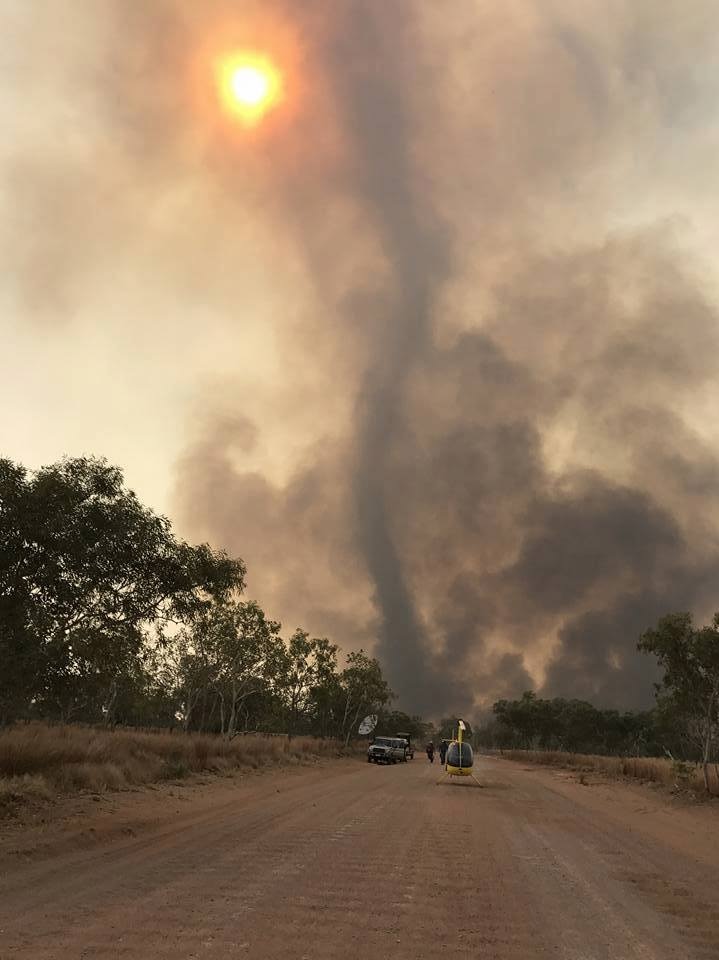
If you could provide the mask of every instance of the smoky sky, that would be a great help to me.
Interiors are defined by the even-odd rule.
[[[0,110],[15,134],[3,151],[5,384],[4,454],[31,461],[84,452],[102,453],[126,466],[129,480],[188,535],[241,554],[249,566],[249,589],[290,632],[298,624],[349,649],[361,646],[379,656],[402,708],[431,715],[476,709],[529,688],[623,708],[649,704],[655,671],[636,651],[637,635],[670,609],[706,616],[717,607],[719,438],[714,422],[719,336],[711,242],[717,239],[713,175],[719,156],[719,11],[708,1],[627,2],[389,3],[373,0],[244,3],[161,0],[148,4],[48,0],[4,13],[15,36]],[[236,46],[269,50],[285,70],[286,100],[257,131],[239,130],[220,110],[211,79],[212,58]]]

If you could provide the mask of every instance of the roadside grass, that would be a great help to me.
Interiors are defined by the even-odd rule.
[[[700,765],[662,758],[638,757],[612,757],[552,751],[502,750],[493,753],[511,760],[578,771],[586,784],[586,773],[596,773],[614,779],[628,779],[662,785],[674,790],[690,792],[700,796],[706,796],[702,769]],[[715,765],[710,770],[710,786],[714,795],[719,795],[719,776]]]
[[[113,730],[72,725],[56,726],[35,723],[0,729],[0,816],[11,814],[22,803],[45,802],[59,795],[87,791],[97,793],[168,780],[174,780],[201,773],[227,774],[232,771],[251,770],[281,765],[311,763],[322,757],[337,757],[344,752],[339,742],[302,737],[246,735],[227,740],[217,735],[158,732],[125,729]]]

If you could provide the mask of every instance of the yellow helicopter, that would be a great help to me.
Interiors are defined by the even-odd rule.
[[[450,777],[469,777],[475,785],[481,787],[473,772],[473,752],[470,744],[464,741],[463,736],[467,728],[463,720],[458,719],[457,738],[451,741],[447,750],[445,762],[445,774]],[[438,783],[448,782],[444,777]]]

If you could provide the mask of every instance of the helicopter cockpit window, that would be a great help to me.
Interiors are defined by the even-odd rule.
[[[472,766],[473,762],[473,756],[471,746],[466,743],[461,743],[461,755],[460,752],[460,743],[454,742],[449,746],[446,758],[447,764],[455,767],[464,768]]]

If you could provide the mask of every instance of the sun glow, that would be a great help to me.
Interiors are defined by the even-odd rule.
[[[251,54],[236,54],[222,60],[219,67],[219,80],[220,94],[227,110],[245,124],[252,125],[258,122],[273,108],[278,105],[282,98],[282,76],[279,71],[269,59],[261,55]]]
[[[261,103],[267,97],[269,88],[269,80],[268,75],[257,68],[252,66],[243,66],[236,69],[232,76],[231,82],[233,94],[239,103],[249,106],[255,106]]]

